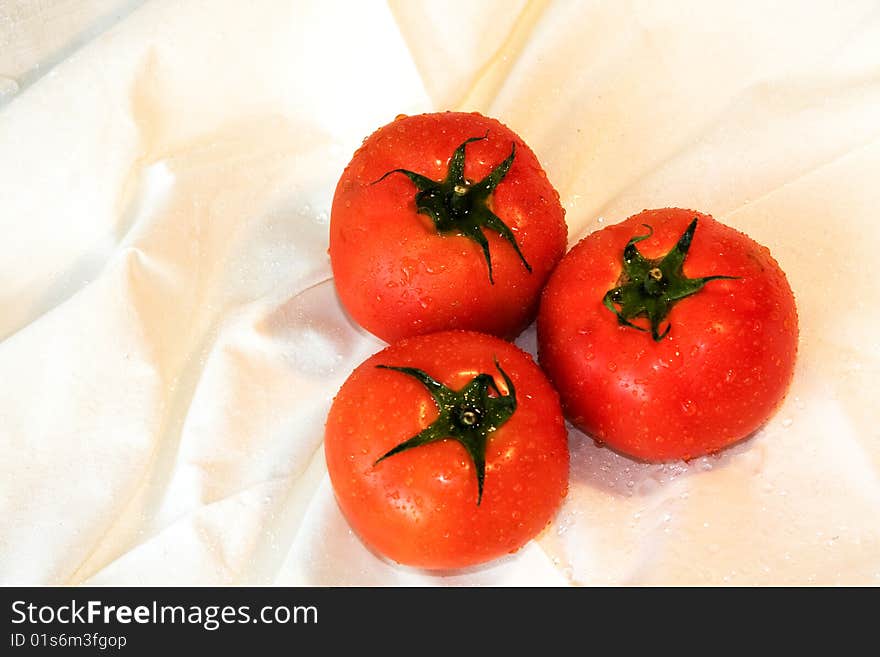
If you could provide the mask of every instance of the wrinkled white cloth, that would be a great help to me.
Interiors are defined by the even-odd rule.
[[[12,1],[0,13],[0,545],[0,584],[566,585],[880,584],[880,298],[874,266],[880,233],[880,11],[878,2],[782,3],[467,1],[394,2],[181,0]],[[801,345],[795,380],[784,406],[757,436],[717,456],[661,466],[631,462],[571,430],[571,493],[555,521],[523,550],[495,563],[461,572],[431,573],[397,566],[372,555],[352,534],[335,504],[323,461],[322,428],[331,399],[353,367],[384,345],[351,323],[337,303],[326,250],[331,197],[340,172],[363,137],[398,114],[441,109],[477,110],[502,120],[530,143],[562,196],[572,244],[591,231],[649,207],[681,206],[709,213],[767,245],[789,276],[800,311]],[[517,342],[535,353],[531,328]]]

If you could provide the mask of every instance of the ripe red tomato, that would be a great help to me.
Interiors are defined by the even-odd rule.
[[[337,292],[348,313],[364,328],[388,342],[415,335],[451,329],[476,330],[512,339],[535,318],[541,289],[566,249],[567,229],[559,197],[532,151],[516,134],[496,120],[474,113],[445,112],[399,118],[368,136],[342,174],[332,203],[329,251]]]
[[[544,290],[538,320],[539,361],[558,389],[567,417],[581,430],[618,451],[646,461],[689,459],[719,450],[752,434],[767,420],[783,399],[793,374],[798,338],[798,319],[793,295],[785,276],[767,249],[747,236],[703,214],[681,209],[648,210],[587,236],[566,255]]]
[[[486,334],[452,331],[404,339],[360,364],[341,388],[329,412],[325,432],[326,461],[339,506],[367,546],[399,563],[433,569],[463,567],[483,562],[517,550],[549,523],[567,492],[569,459],[566,432],[557,394],[533,359],[512,344]]]

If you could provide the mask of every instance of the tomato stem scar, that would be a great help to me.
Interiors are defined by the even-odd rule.
[[[665,330],[660,333],[660,325],[677,302],[700,291],[705,284],[713,280],[726,279],[730,280],[738,277],[718,275],[691,279],[684,275],[683,266],[699,221],[696,216],[672,249],[660,259],[646,259],[634,245],[640,241],[650,238],[653,234],[653,229],[645,224],[649,233],[632,237],[627,243],[623,252],[623,267],[617,286],[606,293],[603,298],[603,305],[617,316],[619,324],[642,331],[647,330],[629,321],[642,315],[648,319],[652,336],[655,341],[660,341],[670,332],[671,324],[667,323]]]
[[[395,169],[387,172],[371,184],[377,184],[393,173],[401,173],[408,177],[418,190],[415,196],[417,212],[429,216],[439,234],[456,234],[468,238],[480,246],[487,264],[489,280],[494,285],[492,262],[487,239],[481,229],[486,228],[496,232],[513,247],[527,271],[531,273],[532,269],[522,253],[510,227],[488,207],[488,201],[497,186],[504,180],[514,161],[517,143],[512,143],[510,155],[481,180],[476,182],[465,179],[464,174],[466,145],[470,143],[488,139],[488,131],[484,136],[469,138],[457,147],[450,158],[446,178],[436,181],[417,173],[403,169]]]
[[[422,383],[431,395],[439,410],[437,419],[414,436],[400,443],[375,461],[374,466],[389,457],[412,448],[448,439],[457,441],[464,447],[474,464],[477,477],[478,493],[477,505],[481,504],[485,475],[485,457],[489,436],[506,422],[513,414],[517,407],[516,393],[513,383],[496,359],[495,364],[507,387],[508,394],[502,395],[491,374],[480,373],[459,390],[455,391],[434,379],[422,370],[414,368],[377,365],[376,368],[391,370],[407,374]],[[495,395],[489,395],[490,389]]]

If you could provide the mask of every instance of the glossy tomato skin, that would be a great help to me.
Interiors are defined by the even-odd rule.
[[[339,180],[333,200],[330,227],[330,256],[338,296],[353,319],[364,328],[388,342],[415,335],[451,329],[468,329],[512,339],[534,319],[543,285],[566,249],[567,229],[559,197],[532,151],[514,132],[496,120],[474,113],[447,112],[398,118],[369,136],[355,154]],[[482,229],[489,243],[495,283],[490,283],[486,261],[478,244],[459,234],[438,234],[430,218],[417,213],[414,184],[403,174],[393,174],[376,183],[387,172],[401,168],[438,180],[444,179],[452,152],[468,138],[489,136],[466,146],[465,178],[479,181],[509,156],[514,143],[517,150],[511,168],[492,194],[490,208],[508,225],[533,272],[529,273],[511,245],[492,230]]]
[[[326,423],[325,452],[328,469],[339,506],[356,533],[371,549],[399,563],[431,569],[450,569],[478,564],[517,550],[547,526],[567,493],[569,460],[566,431],[557,394],[533,359],[513,345],[490,335],[455,331],[408,338],[374,355],[354,370],[335,398]],[[376,368],[379,364],[419,368],[452,389],[459,389],[480,373],[490,373],[503,394],[507,393],[503,378],[495,367],[495,358],[514,384],[518,406],[511,417],[491,435],[488,442],[483,493],[480,503],[474,466],[463,446],[454,440],[444,440],[400,452],[376,464],[380,456],[429,425],[438,415],[437,405],[420,382],[400,372]]]
[[[792,379],[798,343],[798,320],[794,297],[785,276],[768,250],[745,235],[703,214],[682,209],[649,210],[587,236],[566,255],[544,290],[538,321],[539,360],[560,393],[566,413],[572,423],[599,442],[635,458],[653,462],[688,459],[718,451],[752,434],[770,417],[783,398]],[[619,324],[615,315],[603,306],[603,295],[617,285],[624,246],[632,237],[648,233],[643,224],[653,227],[653,236],[636,244],[647,259],[665,256],[696,216],[699,220],[683,270],[690,279],[721,274],[738,278],[708,282],[697,294],[678,301],[667,317],[672,326],[667,336],[656,343],[649,334]]]

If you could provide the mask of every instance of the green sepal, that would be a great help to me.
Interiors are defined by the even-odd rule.
[[[617,285],[603,296],[603,305],[616,315],[620,324],[641,331],[647,330],[629,321],[637,317],[647,317],[653,339],[658,342],[668,335],[672,325],[668,323],[662,333],[659,328],[675,303],[700,291],[707,282],[722,279],[734,279],[738,277],[718,275],[691,279],[683,274],[683,265],[691,245],[699,221],[696,216],[673,248],[660,259],[646,259],[635,245],[653,235],[653,229],[646,224],[642,224],[649,230],[648,234],[635,236],[628,241],[623,252],[623,269]]]
[[[489,436],[506,422],[513,414],[517,407],[515,386],[496,359],[495,365],[505,382],[508,391],[507,395],[502,395],[490,374],[480,373],[459,390],[455,391],[437,381],[425,372],[416,368],[376,365],[381,369],[397,371],[417,379],[430,393],[439,411],[438,418],[414,436],[400,443],[377,459],[374,465],[400,452],[435,442],[450,439],[459,442],[465,449],[474,464],[478,486],[477,505],[481,503],[485,477],[485,457]]]
[[[531,273],[532,269],[522,253],[513,233],[506,223],[489,208],[488,202],[493,191],[502,182],[509,171],[515,158],[516,144],[512,144],[511,153],[482,180],[473,183],[464,177],[465,156],[467,144],[488,138],[488,131],[485,136],[469,138],[457,147],[450,158],[446,176],[443,180],[435,181],[423,175],[404,169],[390,170],[372,184],[376,184],[396,172],[405,175],[417,189],[415,200],[417,212],[429,216],[439,234],[459,234],[473,241],[480,246],[487,265],[490,283],[494,284],[491,255],[488,242],[481,229],[486,228],[497,233],[512,246],[526,269]]]

